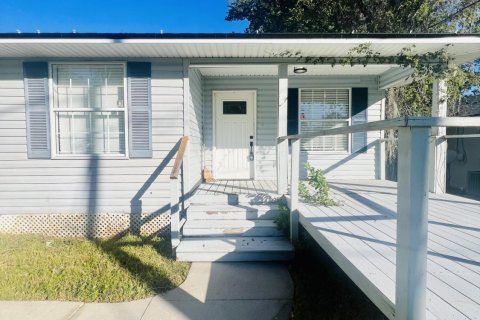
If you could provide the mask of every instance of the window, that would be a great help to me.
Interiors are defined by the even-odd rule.
[[[348,126],[350,117],[350,89],[300,89],[299,122],[300,133],[305,133],[314,132],[323,129],[327,129]],[[301,150],[308,151],[337,151],[344,152],[348,151],[348,134],[342,134],[331,136],[323,136],[310,139],[302,139],[301,144]]]
[[[247,102],[245,101],[224,101],[223,104],[223,114],[226,115],[243,115],[247,114]]]
[[[55,134],[56,152],[60,155],[87,155],[94,154],[125,155],[126,151],[125,142],[125,125],[124,64],[57,64],[52,66],[53,80],[53,112],[55,127]]]

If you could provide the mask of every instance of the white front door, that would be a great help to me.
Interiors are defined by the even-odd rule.
[[[256,91],[216,91],[213,93],[214,109],[214,123],[215,129],[214,140],[214,177],[217,179],[254,179],[254,161],[255,125],[254,121],[255,117],[255,103]]]

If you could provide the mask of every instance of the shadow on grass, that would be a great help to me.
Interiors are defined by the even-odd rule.
[[[89,201],[88,206],[87,237],[102,251],[107,254],[110,258],[140,281],[154,293],[159,293],[177,287],[180,283],[171,282],[171,278],[186,277],[183,273],[183,267],[176,265],[173,256],[171,242],[167,234],[169,230],[164,229],[156,230],[149,236],[141,236],[142,227],[148,224],[161,215],[167,213],[170,209],[170,202],[152,213],[142,215],[142,198],[165,170],[170,162],[174,159],[180,144],[180,139],[168,153],[149,176],[130,201],[130,223],[129,227],[108,240],[95,239],[97,225],[99,181],[98,177],[100,173],[98,169],[100,165],[100,158],[94,154],[91,158],[89,164]],[[150,246],[155,249],[165,265],[159,266],[153,261],[149,261],[149,256],[139,257],[139,250],[132,252],[132,248],[139,248],[146,246]],[[183,192],[183,167],[182,169],[181,182]],[[183,196],[177,205],[183,205]]]
[[[294,305],[292,319],[310,320],[337,319],[387,319],[383,314],[316,243],[303,228],[301,228],[300,239],[296,249],[296,255],[295,259],[290,266],[290,272],[295,284]]]
[[[151,246],[159,255],[165,259],[173,259],[172,251],[170,241],[165,238],[151,236],[147,237],[138,236],[134,237],[133,236],[124,238],[124,235],[119,235],[107,240],[94,240],[97,247],[107,254],[111,259],[117,263],[123,268],[136,277],[150,289],[153,293],[160,293],[177,287],[179,283],[173,283],[170,279],[165,268],[157,268],[152,265],[141,260],[140,258],[133,255],[127,251],[127,247],[139,248],[145,246]],[[171,272],[176,272],[172,266]]]

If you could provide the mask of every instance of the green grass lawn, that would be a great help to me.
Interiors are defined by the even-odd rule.
[[[144,298],[176,287],[183,282],[189,272],[189,264],[175,261],[171,255],[170,241],[159,237],[149,238],[128,235],[118,239],[100,240],[89,240],[81,238],[57,238],[29,235],[8,235],[0,234],[0,300],[64,300],[94,302],[117,302]]]

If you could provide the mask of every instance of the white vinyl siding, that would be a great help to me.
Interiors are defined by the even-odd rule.
[[[195,187],[202,182],[203,152],[202,153],[203,139],[203,80],[199,71],[191,68],[189,75],[190,92],[189,107],[189,117],[190,135],[188,151],[189,153],[189,177],[190,181],[188,181],[187,189]]]
[[[380,131],[369,131],[367,134],[367,149],[365,153],[350,154],[343,152],[319,152],[301,151],[301,178],[306,178],[306,171],[303,166],[307,161],[314,167],[322,169],[329,179],[374,179],[379,176],[380,171],[379,150],[377,141],[380,137]],[[384,91],[378,89],[378,80],[376,76],[345,76],[294,76],[289,79],[289,88],[324,88],[328,89],[360,87],[364,88],[368,88],[368,122],[381,120],[382,114],[382,101],[384,97]]]
[[[276,149],[278,96],[277,77],[266,77],[253,76],[251,77],[204,77],[204,122],[205,166],[211,169],[212,157],[212,138],[213,134],[212,117],[212,90],[257,90],[256,155],[256,179],[276,179]],[[345,152],[321,152],[301,151],[301,178],[307,177],[304,166],[307,161],[315,167],[323,169],[328,177],[334,179],[374,179],[379,176],[380,168],[377,145],[373,143],[381,136],[379,131],[368,132],[367,139],[369,146],[366,153],[351,155]],[[376,121],[381,119],[382,100],[384,96],[383,90],[378,90],[377,76],[294,76],[289,78],[289,88],[315,88],[336,89],[341,88],[364,87],[368,88],[368,121]]]
[[[348,126],[350,117],[350,89],[300,89],[299,118],[299,127],[300,133],[308,133],[315,132],[322,129],[328,129]],[[324,151],[347,152],[349,149],[348,134],[341,134],[343,135],[323,136],[310,139],[302,139],[301,144],[301,150],[306,151]]]
[[[256,77],[203,77],[204,86],[203,95],[204,106],[203,129],[205,149],[205,166],[211,170],[213,159],[213,109],[212,92],[226,90],[255,90],[257,94],[256,97],[256,104],[257,108],[256,113],[255,162],[255,179],[276,179],[276,147],[278,108],[278,100],[277,79],[273,77]]]
[[[27,158],[25,100],[22,61],[0,61],[0,214],[73,213],[130,213],[133,220],[141,213],[152,213],[148,219],[154,219],[161,214],[169,214],[170,198],[169,176],[175,159],[174,148],[183,134],[183,68],[182,61],[178,59],[156,59],[152,64],[151,92],[152,96],[152,138],[153,158],[120,159],[108,157],[93,159],[82,157],[61,157],[54,160],[42,159],[31,159]]]
[[[125,68],[123,64],[53,64],[52,68],[53,84],[53,110],[56,153],[62,155],[105,154],[114,155],[126,155],[125,130]]]

